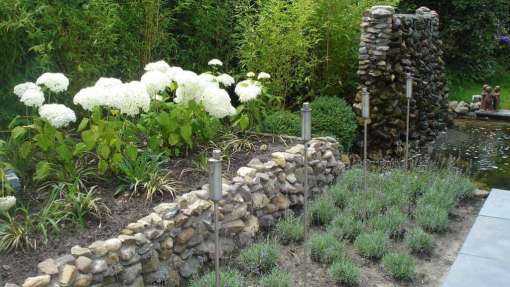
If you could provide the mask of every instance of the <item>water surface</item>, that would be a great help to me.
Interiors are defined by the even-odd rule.
[[[510,190],[510,122],[475,120],[455,120],[455,126],[440,135],[433,146],[432,156],[435,158],[457,158],[460,164],[467,168],[472,177],[486,188],[496,188]]]

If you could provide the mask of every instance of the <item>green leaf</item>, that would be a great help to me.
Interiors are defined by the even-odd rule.
[[[172,133],[168,136],[168,141],[170,145],[176,145],[180,144],[180,136],[178,134]]]
[[[18,139],[26,134],[27,130],[25,127],[18,126],[11,130],[11,138],[14,140],[18,140]]]
[[[26,141],[20,146],[19,151],[20,155],[22,159],[26,159],[30,154],[32,150],[32,143],[28,141]]]
[[[132,144],[131,144],[127,146],[126,150],[126,154],[129,160],[131,161],[135,161],[137,158],[138,152],[137,147]]]
[[[249,127],[249,119],[247,115],[242,115],[240,119],[239,120],[239,125],[240,129],[244,131],[245,130]]]
[[[71,151],[67,145],[65,144],[61,144],[57,146],[56,150],[58,154],[58,155],[62,160],[67,162],[72,161],[72,155]]]
[[[39,161],[36,166],[36,170],[34,178],[35,181],[40,181],[44,180],[50,175],[52,170],[51,165],[49,162],[45,161]]]
[[[38,146],[44,151],[48,151],[51,146],[52,146],[53,142],[50,137],[46,134],[44,133],[43,133],[36,135],[34,138]]]
[[[188,124],[188,125],[181,126],[180,130],[180,134],[186,143],[190,146],[192,145],[192,126]]]
[[[102,159],[100,159],[98,163],[98,171],[102,174],[106,173],[106,172],[108,169],[108,165],[107,161],[106,161]]]
[[[99,155],[102,159],[108,159],[111,151],[110,147],[106,144],[104,143],[100,143],[98,146],[97,151]]]
[[[73,154],[76,155],[80,155],[89,150],[86,144],[84,143],[80,143],[76,144]]]
[[[117,166],[117,167],[120,166],[123,161],[123,157],[121,153],[114,153],[113,157],[112,158],[112,165]]]
[[[92,130],[89,130],[82,132],[82,139],[84,143],[88,148],[89,150],[93,149],[96,144],[99,134],[91,129]]]
[[[88,126],[89,120],[88,118],[83,118],[79,125],[79,126],[77,131],[80,132],[82,131]]]

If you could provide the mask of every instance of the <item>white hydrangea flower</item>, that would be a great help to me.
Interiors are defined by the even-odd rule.
[[[159,61],[147,64],[145,67],[145,71],[158,71],[164,73],[166,73],[170,68],[169,64],[164,61],[165,60],[161,60]]]
[[[271,75],[265,72],[261,72],[260,74],[259,72],[258,79],[258,80],[269,79],[271,78]]]
[[[255,77],[255,73],[253,72],[249,72],[246,74],[248,78],[252,78]]]
[[[117,85],[121,85],[122,83],[122,81],[116,78],[101,77],[94,85],[95,87],[110,88]]]
[[[4,197],[0,197],[0,212],[5,212],[12,208],[16,203],[16,198],[13,196],[8,196]]]
[[[210,87],[219,87],[219,84],[216,82],[211,82],[204,79],[205,76],[201,77],[192,72],[188,71],[184,71],[177,76],[176,81],[178,85],[176,92],[176,96],[174,99],[174,103],[187,103],[192,100],[194,100],[197,102],[201,102],[203,98],[206,89]]]
[[[35,84],[36,83],[28,82],[24,82],[26,83],[19,84],[15,86],[13,90],[14,94],[21,98],[26,91],[31,89],[40,90],[40,87]]]
[[[101,86],[104,85],[108,86],[109,84],[104,81],[99,84],[95,86],[82,89],[74,96],[73,101],[74,105],[81,105],[85,110],[92,111],[95,107],[99,106],[103,106],[107,105],[108,101],[108,93],[107,88]]]
[[[141,77],[141,81],[145,86],[149,95],[153,98],[160,92],[164,91],[166,88],[171,82],[171,80],[169,76],[165,73],[158,71],[148,71]]]
[[[227,87],[229,87],[235,83],[235,79],[231,76],[227,74],[222,74],[218,76],[217,75],[216,80],[224,86]]]
[[[68,125],[72,122],[76,122],[76,116],[74,111],[64,105],[60,104],[44,104],[39,109],[39,113],[40,117],[48,121],[53,127],[57,128],[64,127]]]
[[[208,64],[210,66],[223,66],[223,62],[218,59],[213,59],[209,61]]]
[[[182,72],[185,71],[181,68],[176,66],[172,66],[174,67],[171,67],[165,72],[171,81],[175,81],[176,77]]]
[[[51,91],[57,93],[58,93],[66,91],[69,85],[69,80],[64,74],[60,73],[44,73],[37,79],[36,84],[38,85],[42,85],[46,87]]]
[[[39,89],[27,89],[21,97],[20,101],[25,105],[29,107],[39,107],[43,104],[45,100],[44,93]]]
[[[239,96],[239,100],[244,103],[255,99],[262,93],[262,89],[260,83],[256,81],[249,79],[238,83],[235,89],[235,93]]]
[[[220,119],[225,117],[235,115],[236,109],[232,106],[230,96],[226,90],[211,86],[205,90],[205,94],[203,99],[203,103],[206,111],[212,116]]]
[[[199,78],[202,80],[209,82],[217,82],[216,78],[215,76],[211,74],[206,72],[207,73],[203,73],[199,75]]]
[[[142,111],[147,112],[150,107],[150,103],[151,99],[144,84],[138,81],[133,81],[125,84],[113,87],[110,92],[109,90],[108,105],[121,111],[120,112],[129,116],[134,116],[138,114]]]

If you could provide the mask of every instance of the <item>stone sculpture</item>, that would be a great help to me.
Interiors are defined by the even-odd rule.
[[[501,99],[500,100],[501,94],[501,88],[500,86],[496,86],[494,90],[493,97],[493,108],[496,112],[497,111],[500,109],[500,105]]]
[[[494,111],[494,101],[493,99],[492,88],[488,85],[487,84],[483,86],[482,97],[481,110],[488,111]]]

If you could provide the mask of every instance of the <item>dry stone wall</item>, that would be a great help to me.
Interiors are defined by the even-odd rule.
[[[148,285],[182,286],[183,280],[197,274],[201,268],[207,265],[213,258],[214,250],[212,202],[209,200],[207,184],[200,189],[178,196],[174,202],[160,204],[154,208],[154,212],[143,218],[126,226],[117,237],[92,243],[88,246],[75,246],[71,248],[70,253],[58,258],[50,258],[38,264],[39,275],[28,278],[23,282],[22,287],[71,286],[81,287],[94,286],[143,286]],[[232,181],[224,180],[223,187],[224,198],[219,203],[222,253],[225,257],[237,248],[243,247],[252,242],[256,234],[261,228],[270,226],[290,208],[303,207],[303,174],[305,170],[303,163],[304,147],[300,143],[285,151],[272,153],[272,160],[264,162],[254,157],[246,167],[241,167]],[[333,138],[318,138],[311,140],[308,152],[310,166],[308,167],[310,174],[309,181],[312,194],[321,192],[334,181],[344,168],[344,164],[340,160],[339,145]],[[17,285],[5,284],[12,287]]]
[[[370,158],[376,159],[403,154],[405,141],[407,100],[405,96],[406,73],[411,73],[414,78],[414,93],[411,101],[410,130],[410,140],[417,144],[421,145],[434,139],[439,131],[443,130],[449,123],[448,112],[448,90],[443,59],[442,44],[439,33],[439,17],[436,12],[424,7],[417,9],[416,14],[395,14],[395,9],[390,6],[375,6],[365,12],[362,23],[362,31],[359,55],[359,68],[358,72],[361,87],[366,87],[370,93],[371,119],[369,126],[369,142]],[[361,108],[361,94],[357,95],[354,106],[358,116],[358,122],[362,127]]]

